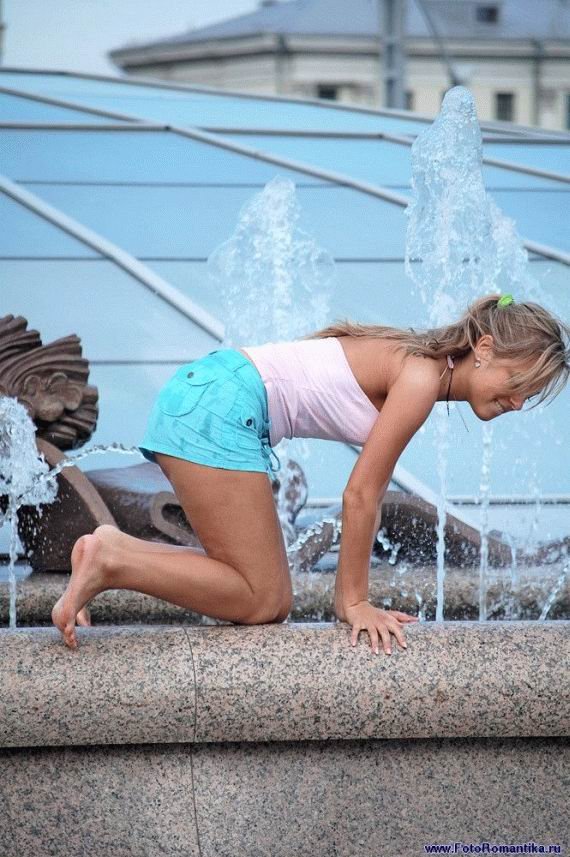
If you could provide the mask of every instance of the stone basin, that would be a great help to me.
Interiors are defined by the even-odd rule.
[[[386,560],[372,557],[369,575],[369,593],[372,602],[382,608],[399,610],[428,619],[436,619],[436,574],[433,566],[413,565],[401,562],[391,566]],[[531,566],[519,568],[515,589],[509,569],[490,569],[487,596],[487,619],[538,619],[545,604],[560,578],[560,565],[553,564],[549,566]],[[93,625],[106,625],[142,622],[148,624],[226,624],[142,593],[128,590],[110,590],[99,595],[89,603]],[[314,573],[293,574],[294,604],[289,618],[291,622],[334,621],[333,602],[334,584],[338,554],[330,551],[321,559]],[[18,625],[27,626],[51,625],[51,609],[67,586],[70,574],[59,572],[34,572],[25,576],[24,567],[19,565],[16,598]],[[479,567],[462,568],[446,566],[444,592],[444,618],[451,620],[477,620],[479,616]],[[548,613],[548,619],[570,619],[570,580],[566,579],[560,588]],[[9,592],[4,572],[4,579],[0,578],[0,627],[9,625]]]
[[[279,625],[198,627],[163,625],[78,627],[79,649],[67,650],[54,627],[0,629],[2,692],[0,700],[0,839],[2,857],[73,854],[160,855],[303,857],[318,855],[405,857],[425,853],[425,844],[463,842],[567,844],[570,621],[419,622],[406,628],[407,649],[373,655],[363,633],[355,649],[349,645],[350,627],[344,623],[284,623]]]

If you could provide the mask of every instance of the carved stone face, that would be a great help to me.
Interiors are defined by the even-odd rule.
[[[51,422],[59,419],[65,410],[76,410],[82,402],[82,390],[80,386],[69,381],[64,372],[56,372],[48,376],[29,375],[24,379],[21,389],[17,391],[17,397],[27,408],[32,419],[39,419],[46,422]]]
[[[42,438],[61,450],[76,449],[87,441],[95,431],[98,413],[98,389],[88,384],[89,368],[87,360],[82,357],[81,339],[75,334],[64,336],[46,345],[42,344],[38,331],[27,328],[27,320],[21,316],[8,315],[0,317],[0,395],[16,398],[25,407],[36,426],[36,435],[38,439]]]

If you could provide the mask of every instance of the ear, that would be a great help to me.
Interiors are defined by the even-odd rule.
[[[478,355],[486,360],[490,360],[492,356],[493,352],[493,337],[489,334],[481,336],[477,342],[476,349]]]

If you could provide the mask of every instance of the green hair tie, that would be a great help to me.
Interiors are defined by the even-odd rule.
[[[510,294],[505,294],[497,301],[497,306],[502,308],[514,303],[514,297]]]

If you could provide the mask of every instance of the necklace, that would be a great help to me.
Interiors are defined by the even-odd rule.
[[[446,355],[447,366],[444,369],[440,376],[440,381],[449,367],[450,371],[450,374],[448,387],[446,397],[446,401],[448,417],[450,415],[449,406],[449,398],[451,387],[454,364],[453,358],[449,355]],[[467,431],[469,431],[459,407],[458,402],[453,394],[453,398],[456,404],[458,412]]]

